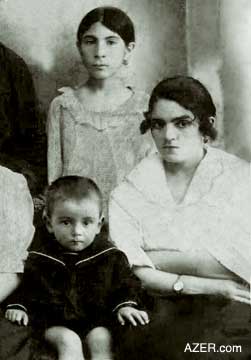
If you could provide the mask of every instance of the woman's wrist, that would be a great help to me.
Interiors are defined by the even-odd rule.
[[[224,295],[225,289],[224,285],[224,281],[219,280],[217,279],[213,279],[198,277],[191,276],[185,275],[181,275],[180,279],[183,283],[183,289],[182,293],[188,295]]]

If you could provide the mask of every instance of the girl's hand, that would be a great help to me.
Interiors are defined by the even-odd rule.
[[[29,321],[27,313],[25,311],[17,309],[8,309],[5,313],[5,318],[12,322],[16,322],[20,325],[28,326],[28,321]]]
[[[145,325],[149,323],[149,319],[148,315],[145,311],[141,311],[132,307],[128,306],[127,306],[120,308],[117,313],[117,318],[121,325],[125,325],[125,320],[129,321],[133,326],[137,326],[138,324],[143,325]]]

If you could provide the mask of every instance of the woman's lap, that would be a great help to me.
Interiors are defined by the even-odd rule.
[[[157,354],[155,359],[169,359],[173,360],[186,359],[204,359],[209,360],[216,358],[213,348],[217,351],[221,345],[240,345],[242,348],[242,353],[217,353],[217,359],[244,359],[251,359],[251,308],[247,305],[235,302],[229,302],[225,300],[200,296],[196,297],[186,297],[156,298],[151,327],[152,337],[151,341],[157,344]],[[197,351],[201,346],[201,352],[191,352],[197,346]]]

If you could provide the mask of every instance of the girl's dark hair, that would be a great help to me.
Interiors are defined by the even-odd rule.
[[[131,42],[135,42],[135,35],[134,26],[130,18],[121,10],[115,7],[104,6],[106,7],[99,7],[94,9],[85,15],[81,21],[77,33],[77,39],[78,43],[81,43],[84,34],[94,23],[99,22],[112,31],[118,34],[124,41],[127,46]]]
[[[46,214],[50,217],[53,211],[55,204],[58,200],[69,200],[67,199],[81,200],[87,198],[89,198],[93,195],[95,195],[99,203],[100,213],[102,213],[102,195],[100,190],[94,181],[88,178],[79,176],[71,175],[73,176],[67,176],[61,177],[57,179],[49,185],[45,191],[45,210]]]
[[[202,135],[207,136],[213,140],[215,140],[217,136],[217,132],[209,118],[216,116],[216,109],[210,94],[204,85],[199,81],[191,77],[185,76],[178,76],[174,77],[168,78],[160,82],[153,90],[149,102],[148,112],[145,113],[145,119],[141,124],[140,129],[142,134],[152,127],[150,119],[154,105],[159,99],[170,100],[177,102],[180,105],[192,112],[199,120],[199,130]]]

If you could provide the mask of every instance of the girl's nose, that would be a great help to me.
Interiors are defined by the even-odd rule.
[[[106,47],[104,43],[102,42],[97,42],[95,50],[95,56],[96,58],[105,57],[106,55]]]

